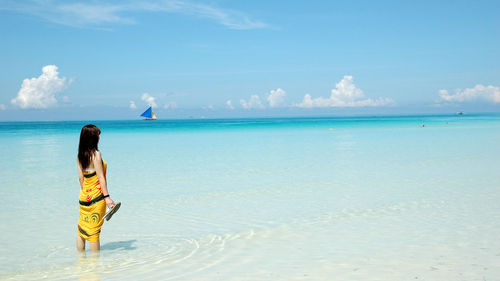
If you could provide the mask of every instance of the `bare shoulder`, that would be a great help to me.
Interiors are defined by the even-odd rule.
[[[100,151],[96,150],[93,155],[93,159],[96,161],[101,161],[101,155]]]

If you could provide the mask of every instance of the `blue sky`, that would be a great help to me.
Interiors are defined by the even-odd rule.
[[[450,113],[462,110],[473,112],[500,112],[500,2],[494,1],[155,1],[0,1],[0,120],[121,119],[134,119],[152,103],[160,118],[266,116],[409,113]]]

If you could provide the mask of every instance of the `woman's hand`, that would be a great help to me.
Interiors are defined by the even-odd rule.
[[[109,197],[106,197],[105,200],[105,202],[108,208],[110,209],[115,206],[115,202]]]

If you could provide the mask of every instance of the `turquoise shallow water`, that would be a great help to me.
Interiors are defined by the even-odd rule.
[[[464,116],[415,116],[255,119],[128,121],[93,121],[102,129],[100,149],[109,166],[108,177],[110,192],[114,200],[123,202],[122,208],[112,220],[105,223],[101,237],[102,252],[99,258],[77,256],[74,244],[78,211],[77,197],[79,190],[76,167],[76,153],[80,128],[88,122],[18,122],[0,123],[0,169],[2,206],[1,210],[0,279],[11,280],[159,280],[329,280],[335,275],[341,280],[408,280],[416,277],[437,280],[492,280],[500,275],[500,146],[500,115],[468,115]]]

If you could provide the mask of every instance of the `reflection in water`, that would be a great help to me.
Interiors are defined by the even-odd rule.
[[[79,254],[77,267],[79,276],[81,281],[97,281],[101,280],[100,275],[99,252],[95,253],[91,252],[89,257],[87,257],[87,252],[83,252]]]
[[[135,240],[120,241],[114,242],[110,242],[105,244],[101,246],[101,250],[115,250],[119,249],[126,250],[134,250],[137,248],[132,245],[138,240],[133,239]]]
[[[80,253],[78,257],[77,269],[78,275],[81,281],[97,281],[101,280],[101,273],[103,272],[104,266],[103,264],[108,264],[104,260],[100,258],[100,252],[83,251],[85,252]],[[137,248],[133,244],[138,241],[134,239],[130,240],[111,242],[105,244],[101,246],[101,251],[122,250],[134,250]]]

